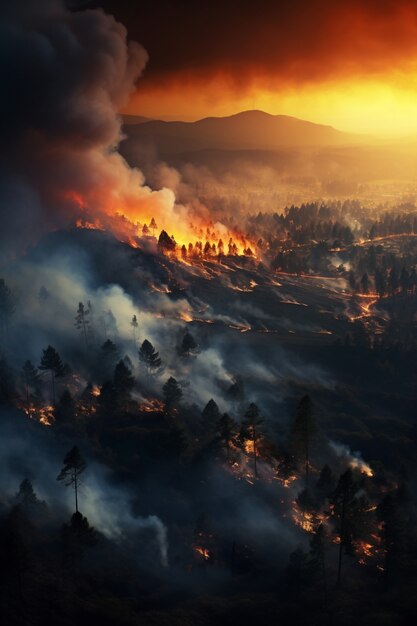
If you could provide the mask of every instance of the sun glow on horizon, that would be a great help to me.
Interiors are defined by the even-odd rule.
[[[332,126],[340,130],[353,133],[387,136],[394,135],[417,135],[417,72],[393,74],[386,78],[380,77],[328,81],[324,83],[280,87],[258,84],[239,90],[225,77],[217,77],[206,83],[204,89],[192,80],[179,85],[173,83],[144,91],[138,90],[132,97],[124,112],[131,114],[144,115],[154,119],[194,121],[209,116],[228,116],[244,110],[258,109],[273,114],[289,115],[313,122]]]

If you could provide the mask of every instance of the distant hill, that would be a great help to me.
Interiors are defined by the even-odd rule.
[[[125,115],[122,116],[124,125],[130,125],[141,124],[147,122],[152,121],[150,118],[143,116],[125,114]]]
[[[170,154],[211,149],[220,150],[271,150],[287,147],[316,147],[349,145],[361,143],[361,137],[339,131],[330,126],[321,125],[284,115],[274,115],[254,110],[242,112],[228,117],[210,117],[194,122],[148,121],[134,124],[128,123],[126,130],[127,137],[124,151],[130,152],[134,145],[151,146],[161,153]]]

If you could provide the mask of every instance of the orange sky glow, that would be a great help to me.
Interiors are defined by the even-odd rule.
[[[322,0],[277,3],[265,1],[259,6],[250,2],[242,2],[238,8],[214,2],[192,13],[187,3],[172,3],[160,0],[159,13],[153,12],[136,18],[129,4],[118,3],[120,14],[116,16],[128,25],[128,36],[141,42],[149,53],[149,63],[124,111],[153,118],[194,120],[209,116],[223,116],[249,109],[261,109],[270,113],[291,115],[356,133],[392,135],[417,134],[417,3],[409,0],[356,0],[333,2]],[[167,15],[165,20],[159,20],[161,14]]]

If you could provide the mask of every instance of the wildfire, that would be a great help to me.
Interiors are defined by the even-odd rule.
[[[164,409],[164,403],[160,400],[153,398],[154,399],[149,399],[140,404],[139,405],[138,409],[142,412],[151,413],[162,412]]]
[[[358,469],[361,473],[366,475],[366,476],[371,478],[374,474],[373,471],[367,463],[361,459],[356,457],[351,459],[349,464],[352,470],[353,469]]]
[[[38,407],[31,403],[28,405],[22,406],[20,407],[30,419],[37,420],[42,424],[46,426],[52,426],[55,420],[53,412],[54,412],[54,408],[51,404],[43,407]]]
[[[204,560],[208,561],[211,557],[210,551],[206,548],[201,547],[196,545],[197,546],[193,546],[196,553],[202,556]]]
[[[185,322],[189,323],[194,321],[193,317],[191,313],[187,311],[184,311],[180,313],[180,319],[184,321]]]

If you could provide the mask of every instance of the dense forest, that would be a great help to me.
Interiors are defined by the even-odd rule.
[[[51,258],[51,237],[27,259],[37,278],[32,288],[18,280],[15,288],[10,279],[0,281],[2,347],[0,400],[3,449],[2,534],[2,611],[7,623],[39,624],[48,619],[61,624],[211,624],[271,622],[280,616],[297,623],[381,624],[409,624],[416,609],[413,597],[417,556],[416,507],[414,499],[416,428],[413,411],[415,344],[393,339],[394,317],[380,336],[366,316],[344,321],[339,335],[330,342],[292,347],[302,361],[331,368],[339,383],[332,387],[319,379],[305,383],[287,373],[274,394],[274,381],[267,377],[260,387],[246,374],[242,359],[263,360],[261,345],[250,356],[239,347],[232,375],[199,373],[221,329],[199,322],[180,322],[173,327],[155,312],[132,306],[128,319],[121,319],[101,302],[98,290],[78,302],[66,294],[66,307],[39,269],[39,258]],[[127,245],[109,241],[100,233],[81,229],[74,235],[88,237],[91,250],[100,243],[103,253],[123,254],[132,268],[151,260]],[[407,288],[402,277],[376,300],[404,302],[414,296],[409,271]],[[362,251],[361,270],[381,267],[384,257],[371,245]],[[182,262],[163,250],[153,261],[163,271],[178,272]],[[248,271],[246,257],[224,256],[219,265],[241,273]],[[171,277],[171,289],[162,296],[174,303],[183,291]],[[59,234],[52,258],[60,258],[62,245]],[[281,369],[290,352],[272,360]],[[374,287],[361,285],[358,295],[365,296]],[[375,394],[382,384],[388,392],[385,399]],[[348,290],[354,299],[358,286],[351,281]],[[282,279],[286,274],[272,268],[268,273]],[[119,261],[117,268],[104,270],[124,274]],[[21,337],[30,337],[27,354]],[[242,333],[230,323],[229,333]],[[412,317],[407,332],[415,332]],[[39,345],[40,336],[51,340]],[[210,259],[207,268],[220,262]]]

